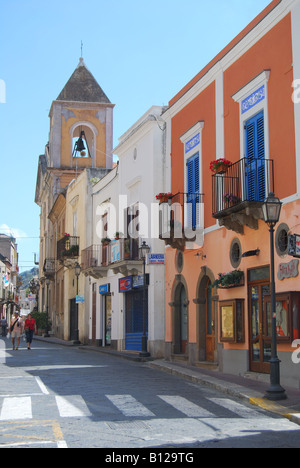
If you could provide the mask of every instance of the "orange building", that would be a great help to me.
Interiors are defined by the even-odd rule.
[[[215,366],[224,372],[243,375],[248,372],[269,373],[271,352],[270,263],[270,238],[268,228],[263,219],[262,205],[269,193],[274,192],[283,203],[280,220],[276,226],[275,251],[278,349],[283,384],[300,388],[300,368],[292,360],[300,333],[300,285],[298,252],[289,252],[289,240],[299,240],[291,236],[300,233],[300,101],[298,94],[300,71],[300,1],[275,0],[210,63],[170,101],[168,110],[164,114],[169,136],[167,151],[170,156],[172,201],[162,211],[168,226],[161,233],[166,243],[166,357],[170,359],[186,359],[191,364]],[[211,163],[220,159],[229,160],[227,166],[218,168]],[[183,237],[175,233],[179,221],[186,227]]]

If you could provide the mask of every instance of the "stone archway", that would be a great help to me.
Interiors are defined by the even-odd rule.
[[[181,275],[177,275],[173,287],[173,298],[172,304],[173,310],[172,327],[173,335],[172,350],[172,354],[177,354],[187,355],[188,351],[189,333],[188,334],[189,326],[189,310],[188,291],[186,283],[184,277]]]

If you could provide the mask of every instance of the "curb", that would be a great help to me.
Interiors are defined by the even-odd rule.
[[[149,363],[150,367],[185,379],[214,389],[222,393],[239,399],[247,403],[249,403],[271,413],[283,417],[300,426],[300,413],[294,412],[288,408],[277,404],[263,398],[261,393],[236,384],[230,383],[211,376],[205,375],[190,369],[183,369],[169,362],[157,361]]]

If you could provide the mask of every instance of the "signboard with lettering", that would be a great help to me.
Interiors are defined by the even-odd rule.
[[[291,256],[298,258],[300,258],[300,235],[295,235],[297,234],[293,235],[290,235],[288,241],[288,254]]]
[[[119,292],[122,293],[123,293],[132,289],[132,276],[130,276],[123,278],[119,279]]]
[[[106,284],[99,286],[99,294],[109,294],[110,292],[110,283],[109,283],[107,284]]]
[[[260,102],[265,99],[265,87],[264,85],[261,87],[245,99],[242,101],[242,105],[241,110],[242,108],[242,114],[246,112]]]
[[[85,301],[84,296],[82,295],[76,295],[76,304],[84,303]]]
[[[149,254],[148,257],[148,264],[151,265],[164,265],[165,263],[165,255],[163,254]]]

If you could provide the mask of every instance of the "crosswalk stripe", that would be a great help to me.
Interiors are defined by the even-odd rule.
[[[78,396],[71,396],[65,397],[59,396],[55,396],[56,401],[60,416],[64,418],[81,417],[85,417],[92,416],[84,400],[81,396],[77,395]]]
[[[209,398],[209,402],[210,401],[232,412],[240,417],[245,418],[255,418],[261,414],[258,412],[239,403],[229,399],[221,398]]]
[[[197,405],[182,397],[178,396],[158,395],[161,399],[167,403],[172,406],[177,410],[189,417],[214,417],[214,415],[205,409]]]
[[[4,398],[0,416],[0,421],[15,420],[32,419],[32,412],[31,397],[16,397],[12,398]]]
[[[130,395],[105,395],[125,416],[130,417],[151,417],[156,416],[143,405],[136,400],[135,398]]]

